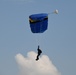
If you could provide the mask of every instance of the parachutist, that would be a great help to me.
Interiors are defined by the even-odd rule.
[[[39,57],[42,52],[40,48],[39,50],[39,45],[38,47],[37,51],[38,49],[38,54],[36,60],[36,61],[39,60]]]

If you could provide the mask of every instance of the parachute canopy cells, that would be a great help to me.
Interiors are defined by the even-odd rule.
[[[32,32],[35,33],[42,33],[47,30],[48,24],[48,14],[44,13],[40,13],[42,14],[34,14],[29,16],[30,27]]]

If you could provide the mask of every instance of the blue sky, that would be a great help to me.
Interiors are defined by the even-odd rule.
[[[17,75],[18,71],[18,68],[15,59],[15,55],[18,53],[22,53],[25,57],[27,53],[28,52],[32,50],[36,52],[36,50],[39,43],[44,55],[45,53],[53,62],[61,73],[63,75],[76,75],[76,1],[74,0],[68,0],[70,1],[62,0],[64,1],[60,0],[0,0],[0,75]],[[47,13],[52,12],[56,9],[60,10],[58,15],[54,14],[50,14],[49,16],[48,29],[45,33],[41,34],[34,34],[30,31],[29,20],[28,22],[29,16],[30,15],[36,13]]]

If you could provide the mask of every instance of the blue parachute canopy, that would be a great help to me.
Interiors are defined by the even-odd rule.
[[[44,13],[40,13],[42,14],[34,14],[29,16],[30,27],[32,32],[35,33],[42,33],[47,30],[48,24],[48,14]]]

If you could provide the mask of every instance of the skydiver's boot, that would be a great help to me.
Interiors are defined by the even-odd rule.
[[[38,58],[35,60],[38,61],[40,59]]]
[[[36,61],[40,59],[39,58],[37,55]]]

